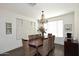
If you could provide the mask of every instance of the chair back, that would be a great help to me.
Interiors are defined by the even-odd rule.
[[[52,33],[48,33],[48,38],[52,38]]]
[[[50,51],[52,48],[52,34],[50,32],[48,35],[48,45]]]
[[[27,36],[29,37],[29,40],[33,40],[41,37],[41,35],[39,34],[34,34],[36,35],[31,35]]]
[[[52,46],[54,50],[55,48],[55,35],[51,36],[53,37],[52,40]]]
[[[22,42],[24,51],[24,55],[29,56],[30,55],[29,50],[30,52],[29,48],[29,44],[28,46],[29,41],[24,39],[22,39]]]

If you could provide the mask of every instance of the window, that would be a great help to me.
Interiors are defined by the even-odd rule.
[[[47,28],[46,33],[51,33],[57,37],[63,37],[63,21],[61,20],[57,20],[59,21],[55,21],[49,22],[44,25],[45,27],[46,30]]]

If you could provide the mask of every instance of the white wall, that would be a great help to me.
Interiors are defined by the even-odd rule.
[[[48,19],[49,23],[51,21],[59,20],[63,20],[63,27],[64,27],[65,24],[72,24],[72,29],[71,33],[74,34],[74,13],[72,12],[67,14],[66,14],[55,17],[50,18]],[[55,43],[64,45],[64,38],[65,36],[66,38],[66,34],[67,32],[63,30],[63,35],[64,37],[56,37],[55,42]],[[63,29],[64,29],[65,28],[63,28]]]
[[[29,18],[21,15],[10,11],[7,11],[8,10],[0,9],[0,54],[5,52],[19,47],[22,46],[22,40],[18,40],[16,39],[16,18],[20,18],[24,20],[24,23],[25,21],[27,22],[27,19],[28,21],[34,21],[32,19]],[[6,27],[5,27],[5,23],[8,22],[12,23],[12,34],[6,35]],[[33,32],[31,31],[32,29],[26,30],[26,29],[28,29],[27,27],[28,26],[28,27],[31,27],[30,25],[27,24],[25,25],[24,28],[26,30],[26,32],[30,33],[30,31]],[[24,36],[29,35],[26,33],[26,34],[24,34]],[[27,26],[26,25],[27,25]],[[33,27],[32,27],[33,28]]]
[[[77,41],[77,38],[79,42],[79,11],[78,7],[75,11],[75,15],[74,26],[75,26],[74,29],[74,36]]]

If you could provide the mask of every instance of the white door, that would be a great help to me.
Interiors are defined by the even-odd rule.
[[[0,19],[0,39],[2,39],[2,37],[5,33],[5,28],[4,30],[5,26],[4,28],[5,23],[4,25],[4,20],[1,16]]]
[[[1,21],[2,21],[0,16],[0,25],[1,23],[0,28],[0,40],[1,38],[1,33],[2,35],[1,30],[1,24],[2,26]]]
[[[16,19],[16,38],[17,40],[21,40],[23,36],[23,32],[22,34],[23,31],[22,29],[23,27],[23,20],[21,19]]]

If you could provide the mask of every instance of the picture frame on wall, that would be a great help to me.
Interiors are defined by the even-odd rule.
[[[12,34],[12,23],[6,23],[6,34]]]
[[[72,24],[65,24],[64,27],[65,31],[67,32],[72,31]]]

